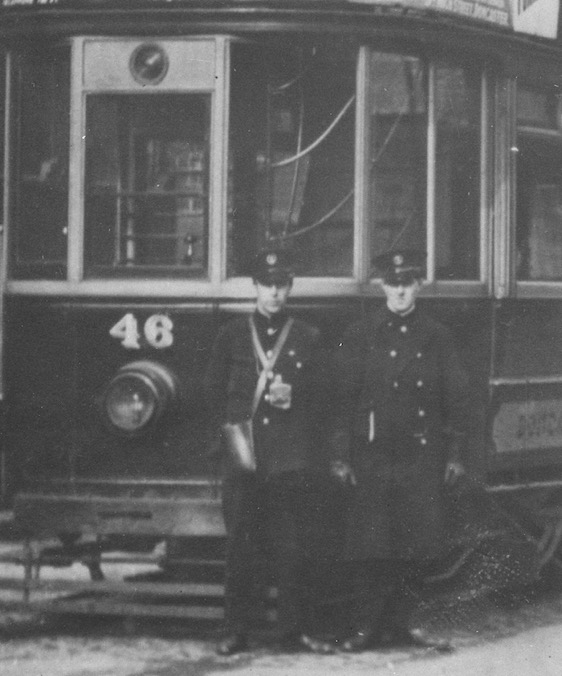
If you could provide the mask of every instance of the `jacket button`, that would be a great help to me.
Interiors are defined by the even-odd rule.
[[[399,385],[398,381],[394,381],[393,384],[393,386],[396,390],[399,386]]]
[[[397,351],[395,350],[391,350],[390,352],[390,356],[391,358],[395,358],[397,355]]]
[[[264,397],[265,401],[269,401],[270,400],[270,396],[269,394],[265,394]]]
[[[406,333],[408,330],[408,329],[406,325],[402,325],[400,328],[400,330],[402,333]]]
[[[296,364],[296,368],[298,369],[302,368],[302,364],[301,362],[297,362]]]
[[[295,350],[291,349],[288,353],[291,357],[295,356]]]
[[[265,417],[264,419],[263,417],[263,425],[268,425],[270,421],[269,418]]]
[[[267,358],[271,358],[273,353],[272,350],[268,350],[266,353]]]
[[[419,417],[425,417],[425,410],[421,409],[418,412]]]
[[[424,437],[423,436],[420,440],[420,444],[423,446],[427,445],[427,439]]]
[[[416,356],[419,360],[422,356],[422,353],[420,352],[419,351],[416,355]]]
[[[423,382],[422,380],[418,380],[416,384],[418,388],[421,388],[423,386]]]

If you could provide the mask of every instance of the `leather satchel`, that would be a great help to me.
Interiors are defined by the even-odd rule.
[[[257,467],[253,435],[253,418],[267,384],[268,374],[272,370],[286,340],[293,322],[293,318],[287,321],[275,345],[270,358],[266,359],[260,344],[253,318],[249,319],[254,349],[262,362],[262,367],[252,402],[252,416],[248,419],[233,423],[223,423],[221,427],[224,439],[233,461],[238,469],[245,472],[255,472]]]
[[[255,472],[257,468],[256,461],[253,438],[253,422],[251,418],[240,422],[232,423],[223,423],[222,430],[227,447],[237,468],[243,471],[250,472]]]

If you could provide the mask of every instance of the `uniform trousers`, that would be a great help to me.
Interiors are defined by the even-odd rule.
[[[429,566],[429,561],[390,559],[370,559],[353,563],[353,580],[354,586],[352,612],[352,621],[355,631],[370,630],[381,638],[384,634],[408,629],[411,615],[419,603],[423,581]]]
[[[245,633],[255,619],[256,593],[261,587],[255,583],[260,579],[260,564],[267,561],[277,587],[277,624],[281,636],[288,636],[302,632],[310,619],[307,612],[310,607],[310,586],[308,582],[306,560],[308,509],[308,482],[306,477],[296,472],[286,472],[264,479],[250,473],[230,475],[224,482],[222,503],[227,535],[225,587],[225,627],[230,633]]]

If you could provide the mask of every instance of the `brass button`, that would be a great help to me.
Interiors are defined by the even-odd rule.
[[[400,328],[400,330],[402,333],[406,333],[408,330],[408,329],[406,325],[402,325]]]
[[[397,355],[397,351],[395,350],[391,350],[390,352],[390,356],[391,358],[395,358]]]
[[[269,418],[265,417],[264,419],[263,417],[263,425],[268,425],[270,421]]]

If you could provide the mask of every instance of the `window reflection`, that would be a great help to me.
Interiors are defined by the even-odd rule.
[[[113,275],[204,276],[207,268],[208,230],[208,176],[210,95],[102,95],[89,97],[87,104],[86,190],[85,213],[85,270],[87,276]]]
[[[18,161],[13,184],[13,217],[18,226],[12,239],[11,266],[13,276],[17,278],[45,278],[64,279],[66,275],[68,200],[68,165],[70,58],[68,49],[50,49],[35,55],[21,56],[15,59],[14,93],[20,122],[16,132]]]
[[[227,267],[229,276],[248,274],[248,263],[256,251],[267,242],[275,242],[291,247],[295,254],[297,275],[332,276],[351,275],[353,262],[353,205],[355,52],[332,45],[329,49],[321,47],[272,46],[268,48],[245,45],[235,45],[232,59],[230,135],[230,208]]]

